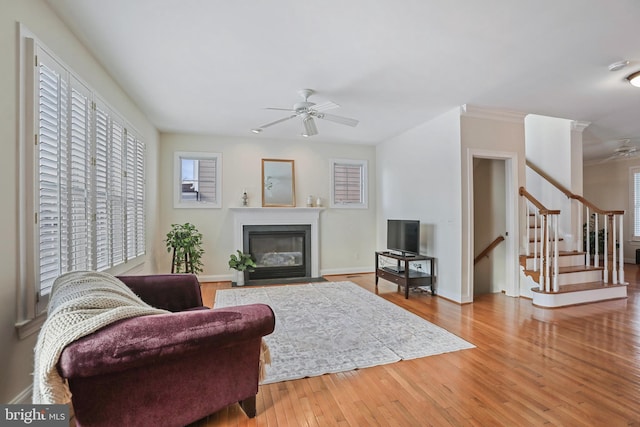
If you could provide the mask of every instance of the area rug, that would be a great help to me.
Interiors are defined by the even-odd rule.
[[[472,348],[473,345],[441,328],[351,282],[343,281],[257,288],[237,288],[217,291],[214,308],[260,303],[268,304],[273,309],[276,319],[275,332],[265,338],[270,350],[272,362],[267,368],[264,384],[351,370]]]

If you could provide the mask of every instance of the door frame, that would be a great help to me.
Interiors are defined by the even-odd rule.
[[[506,296],[519,297],[519,255],[518,251],[519,245],[518,220],[518,191],[519,187],[518,170],[518,154],[514,152],[484,150],[469,148],[467,152],[467,176],[468,180],[467,205],[469,210],[467,218],[467,252],[467,279],[463,293],[473,298],[474,272],[474,237],[475,223],[474,200],[474,183],[473,164],[474,158],[497,160],[503,160],[505,164],[505,206],[506,230],[505,243],[506,247],[505,254],[505,276],[506,280],[505,291]]]

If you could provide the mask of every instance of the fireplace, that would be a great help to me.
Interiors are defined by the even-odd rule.
[[[321,207],[299,208],[271,208],[249,207],[233,207],[229,209],[233,212],[234,220],[234,243],[236,248],[249,253],[248,246],[245,246],[244,235],[244,229],[248,226],[297,226],[301,225],[310,228],[309,233],[305,232],[305,273],[301,277],[320,278],[319,261],[320,252],[319,243],[319,227],[320,213],[325,209]],[[289,250],[285,247],[282,252],[298,252],[298,250]],[[289,256],[289,262],[293,259]]]
[[[244,252],[251,254],[257,265],[254,271],[248,273],[248,281],[271,279],[311,277],[311,225],[244,225],[243,230],[243,248]]]

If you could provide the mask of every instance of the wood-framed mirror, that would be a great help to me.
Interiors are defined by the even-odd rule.
[[[262,159],[262,207],[295,207],[295,187],[294,160],[272,159]]]

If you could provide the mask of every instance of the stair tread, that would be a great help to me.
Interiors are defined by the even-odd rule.
[[[602,267],[588,266],[584,265],[580,265],[578,266],[572,266],[560,267],[558,268],[558,272],[559,274],[576,272],[593,271],[599,270],[600,271],[605,269]]]
[[[577,265],[579,266],[574,266],[558,267],[558,274],[565,274],[577,272],[601,271],[605,268],[603,267],[598,267],[582,265]],[[525,269],[525,272],[538,272],[538,271],[527,269]]]
[[[546,292],[542,291],[538,288],[532,288],[532,292],[543,293],[553,293],[555,294],[560,293],[575,292],[588,290],[592,290],[604,288],[610,288],[614,287],[627,286],[624,284],[615,284],[605,283],[602,281],[595,282],[591,282],[579,283],[573,284],[561,285],[558,292]]]
[[[559,251],[559,256],[566,256],[585,255],[586,253],[587,252],[574,251]],[[534,253],[529,255],[520,255],[528,259],[531,259],[535,257]]]

